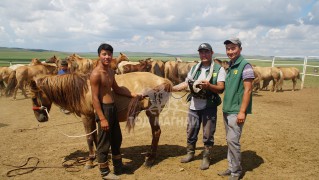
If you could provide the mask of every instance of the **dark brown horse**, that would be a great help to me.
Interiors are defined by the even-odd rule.
[[[123,66],[123,73],[138,72],[150,72],[150,71],[152,67],[152,62],[148,59],[144,60],[140,60],[139,63],[140,64],[127,64]]]
[[[81,117],[83,121],[84,127],[87,134],[87,141],[89,149],[89,154],[90,160],[87,164],[87,167],[92,167],[95,158],[94,143],[96,146],[97,138],[97,134],[93,131],[96,129],[95,116],[93,107],[89,81],[86,75],[74,73],[57,76],[47,76],[38,78],[31,82],[31,87],[34,115],[39,122],[46,122],[49,118],[48,114],[53,103]],[[133,127],[135,118],[141,110],[146,110],[146,115],[148,116],[152,131],[152,143],[150,151],[146,156],[145,166],[150,166],[154,163],[161,131],[158,120],[161,112],[168,100],[172,87],[172,83],[168,80],[147,72],[134,72],[129,74],[117,75],[116,80],[119,86],[122,86],[133,92],[139,92],[148,97],[140,101],[135,98],[130,98],[114,94],[116,104],[118,111],[119,122],[127,121],[127,126],[129,129]]]

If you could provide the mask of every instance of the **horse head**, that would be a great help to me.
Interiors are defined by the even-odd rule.
[[[49,63],[56,63],[54,64],[59,65],[57,63],[59,60],[55,55],[50,58],[45,60],[47,61],[44,62]]]
[[[38,58],[34,58],[32,59],[31,60],[30,65],[35,65],[42,64],[40,60]]]
[[[51,108],[52,104],[52,103],[50,100],[38,86],[36,80],[31,80],[30,85],[31,94],[32,104],[32,109],[36,118],[39,122],[44,122],[48,121],[49,117],[49,112]]]
[[[142,72],[150,72],[152,67],[152,60],[148,58],[148,59],[143,60],[139,60],[140,66],[139,71]]]

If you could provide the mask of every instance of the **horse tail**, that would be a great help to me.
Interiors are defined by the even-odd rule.
[[[13,92],[17,84],[16,74],[16,70],[13,70],[9,75],[8,79],[8,83],[5,91],[5,94],[8,98],[8,96],[12,96],[13,94]]]
[[[127,127],[129,132],[132,130],[130,129],[134,129],[136,118],[138,115],[140,111],[138,111],[139,99],[139,97],[135,97],[133,98],[132,98],[128,106],[127,116],[128,118],[126,126]]]
[[[277,90],[282,90],[283,83],[284,79],[283,73],[279,68],[279,79],[278,83]]]
[[[299,69],[297,72],[297,79],[301,80],[300,75]]]

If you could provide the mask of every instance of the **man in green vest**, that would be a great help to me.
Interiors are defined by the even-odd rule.
[[[229,66],[225,82],[225,88],[223,106],[223,111],[224,121],[226,133],[226,137],[228,148],[227,158],[228,160],[228,169],[223,172],[217,173],[221,176],[229,176],[229,180],[237,180],[242,173],[241,160],[240,143],[240,139],[242,131],[243,126],[246,119],[247,114],[251,114],[252,106],[252,82],[254,79],[254,73],[252,67],[241,55],[242,48],[241,41],[237,38],[231,38],[223,42],[226,48],[226,53],[229,59]]]
[[[181,163],[187,163],[193,160],[194,158],[196,143],[198,139],[198,135],[200,128],[202,122],[203,124],[203,141],[204,145],[203,158],[200,168],[202,170],[209,169],[211,150],[214,144],[214,135],[216,127],[217,115],[217,107],[221,102],[219,95],[217,95],[224,91],[224,84],[226,73],[224,69],[218,64],[211,60],[214,53],[210,44],[206,43],[202,43],[198,48],[199,56],[202,61],[191,68],[185,81],[173,87],[173,91],[180,91],[189,87],[191,91],[190,95],[188,99],[190,102],[190,106],[188,112],[187,137],[187,156],[181,159]]]

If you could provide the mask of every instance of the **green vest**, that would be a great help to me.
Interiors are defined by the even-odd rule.
[[[221,99],[219,95],[215,93],[210,91],[206,91],[207,102],[206,107],[210,107],[217,106],[221,104]],[[221,67],[219,64],[215,63],[214,64],[213,68],[213,72],[212,76],[209,81],[210,83],[216,85],[217,83],[218,74]],[[195,74],[194,76],[194,80],[197,80],[199,76],[201,73],[201,69],[199,68]],[[191,75],[194,72],[196,65],[194,65],[191,69]],[[209,68],[206,72],[206,78],[209,73]],[[190,97],[186,98],[189,99],[190,99]],[[192,94],[188,95],[191,96],[191,95]]]
[[[223,112],[226,113],[231,114],[235,114],[239,113],[242,102],[244,92],[244,88],[242,76],[242,73],[246,64],[248,64],[248,63],[241,55],[230,68],[229,66],[229,68],[226,77],[225,84],[225,88],[223,104]],[[247,114],[251,114],[252,106],[252,93],[251,95],[251,99],[246,111]]]

